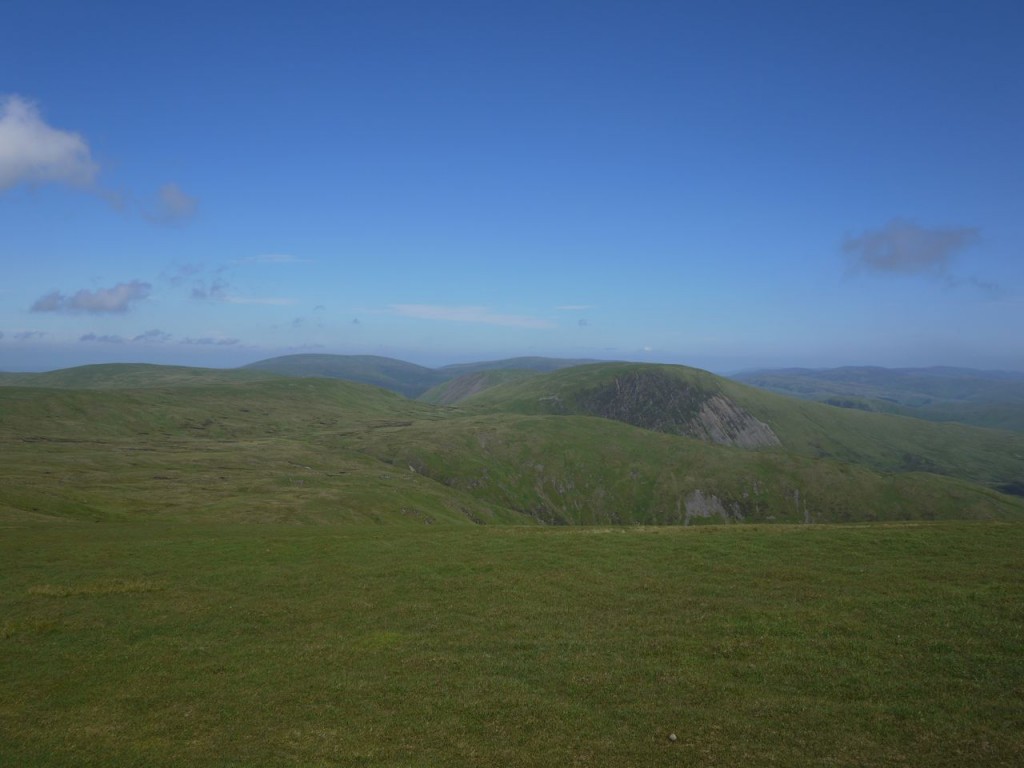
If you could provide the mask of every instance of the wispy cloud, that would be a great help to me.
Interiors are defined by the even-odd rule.
[[[198,199],[187,194],[176,183],[167,183],[160,188],[156,205],[146,216],[150,220],[157,223],[168,225],[176,225],[181,224],[194,216],[198,209]]]
[[[38,298],[29,310],[33,312],[76,312],[99,313],[122,313],[127,311],[133,303],[145,299],[151,291],[150,283],[134,280],[128,283],[120,283],[111,288],[92,291],[83,289],[70,296],[55,291]]]
[[[43,331],[21,331],[13,334],[12,338],[19,341],[29,341],[44,338],[47,334]]]
[[[98,334],[91,332],[78,337],[80,342],[92,342],[116,344],[151,344],[156,343],[160,344],[170,342],[174,337],[170,334],[157,329],[152,329],[130,338],[126,338],[115,334]]]
[[[259,297],[236,295],[226,295],[223,300],[227,303],[233,304],[254,305],[287,306],[295,304],[295,300],[290,298],[274,297]]]
[[[203,337],[199,338],[183,338],[180,343],[190,345],[205,345],[230,346],[239,344],[240,340],[236,338],[208,337]]]
[[[530,316],[494,313],[486,307],[474,306],[452,306],[413,304],[395,304],[390,306],[391,310],[400,316],[422,319],[481,324],[538,329],[555,327],[555,324],[545,319]]]
[[[202,301],[225,301],[227,298],[227,292],[229,285],[226,281],[218,278],[212,280],[208,283],[204,280],[198,280],[194,282],[190,295],[192,299]]]
[[[89,146],[79,134],[53,128],[43,120],[37,107],[18,96],[8,96],[0,102],[0,192],[20,184],[63,183],[86,188],[93,183],[99,168],[92,158]]]
[[[80,342],[94,342],[120,344],[125,343],[125,339],[118,335],[98,335],[94,333],[83,334],[79,339]]]
[[[190,295],[193,300],[221,302],[229,304],[248,305],[289,306],[295,304],[295,300],[290,298],[249,296],[231,292],[231,286],[225,279],[217,278],[210,281],[198,280],[194,282]]]
[[[879,229],[866,231],[855,237],[845,237],[842,246],[843,251],[850,259],[850,270],[855,273],[861,272],[945,275],[953,255],[978,242],[980,231],[976,228],[927,229],[907,220],[895,219]]]
[[[136,336],[132,340],[133,343],[164,343],[172,340],[172,335],[157,329],[152,329]]]
[[[255,256],[245,257],[236,260],[234,263],[238,265],[259,264],[298,264],[311,263],[310,259],[301,258],[288,254],[263,254]]]
[[[179,286],[196,275],[202,273],[204,269],[203,265],[195,264],[180,264],[171,269],[165,270],[160,274],[161,279],[165,280],[174,286]]]

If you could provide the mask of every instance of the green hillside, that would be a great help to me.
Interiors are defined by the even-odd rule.
[[[16,387],[0,388],[0,441],[5,459],[0,494],[0,507],[8,516],[45,514],[93,519],[129,518],[303,521],[404,521],[411,522],[516,520],[519,516],[483,507],[474,500],[407,472],[395,473],[381,463],[342,447],[325,454],[318,441],[319,436],[394,429],[418,419],[437,419],[434,410],[378,388],[324,379],[278,379],[270,381],[111,390],[63,390]]]
[[[259,381],[278,377],[269,371],[239,369],[216,369],[145,364],[96,364],[39,373],[0,373],[0,386],[41,387],[71,389],[107,389],[173,387],[179,386]]]
[[[870,467],[879,472],[923,472],[954,477],[1012,492],[1024,485],[1024,434],[952,424],[936,424],[917,419],[843,409],[774,394],[687,367],[630,364],[603,364],[575,368],[491,388],[464,401],[464,405],[495,412],[600,416],[667,433],[691,436],[718,443],[779,450],[804,457],[834,459]]]
[[[463,374],[457,377],[441,383],[420,395],[417,399],[426,402],[444,405],[453,405],[496,385],[519,381],[537,375],[537,371],[509,369],[495,369]]]
[[[1012,490],[1022,467],[1020,435],[847,411],[764,393],[700,371],[675,367],[604,364],[567,369],[494,386],[452,408],[410,400],[379,388],[326,378],[245,380],[195,370],[129,366],[54,374],[54,379],[85,381],[83,388],[0,387],[0,442],[5,458],[0,494],[0,515],[209,520],[431,522],[657,523],[688,524],[711,521],[822,522],[892,519],[1019,518],[1024,502],[991,490]]]
[[[1024,515],[1024,502],[965,481],[922,473],[880,473],[869,468],[843,462],[803,457],[775,450],[753,451],[737,447],[708,444],[691,438],[656,433],[609,420],[574,416],[545,417],[500,414],[411,424],[401,430],[360,433],[346,438],[345,443],[396,467],[409,470],[495,506],[525,514],[547,524],[651,525],[738,522],[841,522],[918,519],[1018,519]]]

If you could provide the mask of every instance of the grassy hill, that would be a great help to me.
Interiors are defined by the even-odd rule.
[[[167,519],[402,522],[691,523],[711,521],[847,521],[883,519],[1008,518],[1020,516],[1024,503],[992,491],[1019,479],[1024,451],[1020,435],[847,411],[761,392],[700,371],[675,367],[607,364],[564,369],[494,386],[452,408],[409,400],[379,388],[324,378],[243,380],[253,372],[206,372],[131,366],[54,374],[55,380],[84,382],[88,388],[0,387],[0,445],[6,455],[0,505],[7,516],[44,515],[98,519],[147,517]]]
[[[462,374],[457,377],[441,383],[423,393],[417,398],[421,401],[443,405],[454,405],[465,399],[496,385],[519,381],[537,375],[538,372],[529,370],[515,370],[496,369]]]
[[[230,383],[274,379],[276,375],[268,371],[239,369],[231,370],[145,364],[97,364],[39,373],[0,373],[0,386],[40,387],[70,389],[109,389],[173,387],[185,385]]]
[[[134,518],[305,521],[379,521],[418,522],[522,519],[501,509],[493,511],[464,496],[408,472],[394,473],[377,461],[342,447],[325,455],[317,441],[318,435],[396,429],[414,419],[437,419],[436,411],[378,388],[324,379],[294,379],[206,384],[199,375],[190,384],[122,389],[64,390],[16,387],[0,388],[0,445],[6,458],[0,485],[0,515],[45,514],[93,519]]]
[[[835,459],[885,472],[925,472],[959,478],[1011,492],[1024,486],[1024,437],[1018,433],[952,424],[935,424],[923,420],[843,409],[766,392],[698,370],[683,367],[630,364],[602,364],[575,368],[494,387],[466,399],[462,405],[492,412],[535,414],[591,415],[618,420],[648,429],[744,447],[766,447],[809,458]]]
[[[1024,431],[1024,373],[985,371],[957,368],[890,369],[873,367],[844,367],[832,369],[786,369],[746,372],[732,377],[739,381],[773,391],[842,407],[911,416],[936,421],[955,421],[984,427]]]

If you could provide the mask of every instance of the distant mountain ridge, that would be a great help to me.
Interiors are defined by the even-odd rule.
[[[985,427],[1024,431],[1024,373],[1005,371],[986,371],[951,367],[905,368],[896,369],[850,366],[828,369],[785,368],[743,372],[732,376],[734,380],[775,392],[846,408],[910,416],[936,421],[954,421]]]
[[[529,371],[535,374],[598,361],[533,357],[520,357],[501,360],[456,364],[435,368],[430,368],[388,357],[359,355],[297,354],[266,359],[243,366],[242,370],[253,369],[289,376],[312,376],[339,379],[378,386],[411,398],[417,398],[435,387],[462,376],[491,371],[508,370]]]

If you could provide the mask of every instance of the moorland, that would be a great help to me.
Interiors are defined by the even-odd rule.
[[[1012,415],[995,428],[794,398],[686,367],[531,358],[429,369],[380,357],[292,356],[233,370],[107,364],[38,374],[0,373],[0,686],[0,760],[19,765],[737,765],[1016,765],[1024,761],[1024,578],[1024,437]]]

